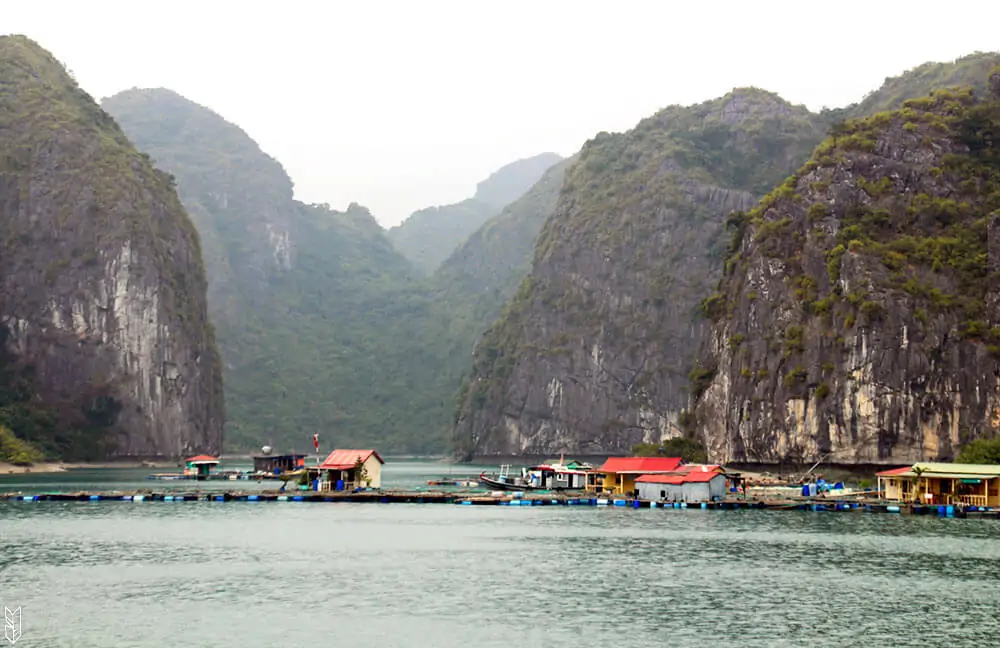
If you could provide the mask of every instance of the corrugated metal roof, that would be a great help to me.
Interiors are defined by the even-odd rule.
[[[723,476],[721,472],[708,470],[704,471],[698,470],[692,470],[677,474],[651,474],[640,476],[634,480],[638,483],[653,483],[670,484],[699,483],[705,483],[709,482],[716,477]]]
[[[678,457],[613,457],[606,460],[599,470],[600,472],[634,474],[640,474],[675,471],[683,460]]]
[[[915,476],[942,478],[970,478],[987,479],[1000,477],[1000,465],[978,464],[937,463],[918,463],[911,466],[897,468],[876,473],[877,476],[917,477]]]
[[[1000,476],[1000,465],[979,464],[942,463],[920,463],[914,464],[913,468],[924,471],[924,474],[933,473],[943,473],[962,474],[966,473],[971,474],[984,474],[994,476]]]
[[[219,461],[217,457],[206,455],[198,455],[185,459],[186,463],[218,463]]]
[[[352,468],[356,465],[359,460],[363,463],[373,454],[381,464],[385,463],[375,450],[337,449],[330,453],[324,461],[318,466],[322,469],[344,470]]]

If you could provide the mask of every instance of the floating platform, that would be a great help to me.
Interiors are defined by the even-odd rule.
[[[273,491],[255,492],[233,491],[217,492],[87,491],[31,494],[13,493],[0,493],[0,501],[47,502],[291,502],[314,503],[351,502],[429,504],[435,503],[475,506],[580,506],[637,509],[679,509],[724,511],[753,509],[787,511],[815,511],[931,515],[941,517],[974,517],[1000,519],[1000,508],[964,507],[937,505],[902,505],[891,502],[819,499],[755,500],[729,499],[714,502],[684,503],[651,501],[619,497],[600,497],[567,493],[535,494],[520,497],[506,493],[483,493],[395,491],[366,490],[339,492],[296,491],[283,493]]]

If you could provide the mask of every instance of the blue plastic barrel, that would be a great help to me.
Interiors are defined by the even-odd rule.
[[[803,484],[802,489],[802,496],[808,497],[810,494],[810,485],[808,484]]]

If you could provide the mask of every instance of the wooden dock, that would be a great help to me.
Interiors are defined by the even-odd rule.
[[[210,491],[174,492],[137,490],[133,491],[100,491],[55,492],[34,494],[0,493],[0,500],[30,502],[248,502],[290,502],[311,503],[362,502],[371,503],[452,504],[472,506],[579,506],[636,509],[678,509],[726,511],[752,509],[783,511],[813,511],[931,515],[941,517],[976,517],[1000,519],[1000,508],[921,505],[909,505],[873,500],[809,498],[765,499],[727,499],[715,502],[685,503],[658,502],[620,497],[599,497],[588,494],[558,493],[533,493],[520,496],[509,493],[492,493],[384,490],[331,492],[304,491],[285,493],[274,491],[251,492],[243,491],[214,492]]]

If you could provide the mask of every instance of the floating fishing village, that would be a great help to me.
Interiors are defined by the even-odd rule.
[[[616,508],[730,510],[750,509],[861,512],[992,518],[1000,519],[1000,465],[921,462],[875,473],[875,488],[854,488],[805,473],[794,482],[734,471],[717,464],[688,463],[677,457],[611,457],[599,466],[559,458],[514,470],[511,465],[502,465],[497,471],[467,478],[428,479],[427,488],[391,489],[382,488],[383,459],[376,450],[338,449],[309,466],[304,454],[273,455],[267,446],[262,454],[253,457],[253,470],[219,470],[220,458],[202,454],[185,459],[183,472],[149,474],[151,480],[186,481],[281,481],[280,488],[259,490],[143,489],[128,491],[21,493],[0,493],[0,500],[77,502],[144,501],[181,502],[315,502],[446,503],[462,505],[533,506],[587,506]]]

